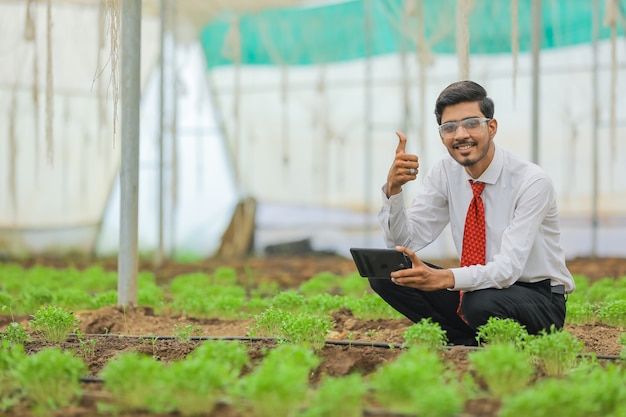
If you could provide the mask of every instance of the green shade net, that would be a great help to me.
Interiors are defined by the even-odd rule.
[[[451,54],[456,53],[456,0],[424,0],[419,3],[423,8],[423,18],[417,18],[417,13],[405,14],[402,0],[372,0],[368,1],[353,1],[321,7],[270,9],[259,13],[239,15],[236,20],[234,15],[223,14],[202,29],[201,37],[208,68],[233,64],[235,56],[233,23],[238,21],[240,41],[240,63],[246,65],[306,65],[345,61],[402,51],[416,51],[419,31],[423,29],[426,46],[432,53]],[[543,0],[542,5],[542,48],[557,48],[591,42],[593,29],[593,0]],[[474,0],[469,19],[469,49],[471,54],[488,54],[511,53],[512,36],[511,32],[512,14],[510,0]],[[531,0],[519,0],[517,15],[519,52],[530,51],[532,22],[531,11]],[[599,39],[611,38],[611,30],[602,23],[605,12],[605,0],[599,2]],[[622,0],[619,4],[623,21],[625,5]],[[624,30],[619,24],[618,36],[623,36]]]

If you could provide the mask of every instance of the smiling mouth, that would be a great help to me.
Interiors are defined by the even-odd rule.
[[[466,144],[459,144],[454,146],[455,149],[460,150],[468,150],[475,146],[475,144],[471,144],[464,143]]]

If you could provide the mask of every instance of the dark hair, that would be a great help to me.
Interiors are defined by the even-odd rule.
[[[466,80],[452,83],[442,91],[437,99],[435,107],[435,113],[438,124],[441,124],[442,113],[447,106],[468,102],[478,102],[482,113],[488,118],[493,118],[494,110],[494,103],[492,99],[488,97],[485,89],[480,85],[472,81]]]

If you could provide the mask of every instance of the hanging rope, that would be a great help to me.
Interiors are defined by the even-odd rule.
[[[34,0],[28,0],[26,8],[26,16],[24,30],[24,39],[27,41],[33,41],[35,38],[35,26],[34,21],[32,17],[31,11],[31,7]]]
[[[288,96],[289,78],[288,67],[285,65],[281,65],[281,93],[282,115],[282,160],[283,168],[285,172],[284,178],[286,181],[289,177],[288,166],[289,168],[289,94]]]
[[[469,17],[474,6],[473,4],[473,0],[457,0],[456,15],[456,47],[459,69],[459,80],[465,80],[469,78],[469,43],[470,39],[469,24]]]
[[[113,91],[113,105],[114,109],[113,116],[113,128],[114,138],[117,131],[118,111],[118,106],[120,95],[119,59],[119,33],[121,22],[121,5],[119,0],[106,0],[107,13],[109,22],[110,44],[111,83]]]
[[[39,169],[40,148],[39,143],[40,134],[39,129],[40,125],[39,102],[39,92],[38,75],[39,71],[38,66],[39,56],[37,48],[35,20],[33,19],[32,10],[33,0],[28,0],[27,7],[24,29],[24,39],[27,41],[32,42],[33,48],[33,81],[31,93],[34,111],[33,110],[34,124],[34,133],[33,138],[35,145],[35,160],[36,162],[33,167],[35,171],[35,178],[38,179]]]
[[[16,87],[14,86],[12,94],[11,103],[9,113],[9,182],[9,191],[11,203],[11,206],[13,210],[14,222],[18,213],[17,208],[17,169],[16,165],[17,161],[17,142],[15,130],[17,112]]]
[[[97,53],[96,56],[96,68],[102,68],[101,55],[105,45],[105,31],[107,11],[104,2],[100,2],[98,13],[98,32],[96,48]],[[98,127],[99,127],[98,131],[101,132],[103,127],[105,127],[107,123],[106,101],[105,96],[106,94],[103,81],[101,76],[97,76],[97,85],[96,89],[97,99]]]
[[[617,0],[607,0],[606,3],[604,24],[611,29],[611,73],[610,82],[609,129],[609,135],[611,154],[614,162],[617,158],[616,127],[617,73],[617,22],[620,12],[618,8]]]
[[[519,21],[518,0],[511,0],[511,45],[513,62],[512,81],[512,87],[513,101],[515,104],[516,92],[516,83],[518,68],[519,40],[519,32],[518,25]]]
[[[48,163],[52,166],[54,154],[53,131],[54,102],[53,99],[53,80],[52,57],[52,26],[51,5],[52,1],[48,0],[47,7],[47,47],[46,90],[46,133],[47,155]]]

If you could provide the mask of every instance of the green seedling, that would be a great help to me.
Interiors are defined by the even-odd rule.
[[[62,342],[66,340],[69,334],[75,330],[80,321],[74,316],[72,312],[64,308],[53,306],[44,306],[37,311],[30,322],[30,326],[39,334],[41,335],[43,340],[47,342]]]
[[[376,294],[365,294],[359,298],[346,298],[346,305],[345,307],[351,310],[355,318],[367,320],[384,319],[393,319],[406,318],[394,309],[379,296]]]
[[[147,339],[149,342],[151,346],[152,350],[152,356],[154,359],[158,359],[157,348],[157,344],[159,337],[154,335],[150,335]]]
[[[279,292],[279,283],[275,281],[268,282],[262,282],[258,284],[257,288],[250,291],[251,298],[259,298],[272,297]]]
[[[429,417],[450,417],[459,415],[463,408],[464,398],[463,393],[455,376],[447,372],[437,353],[423,346],[416,346],[402,353],[395,361],[384,364],[371,376],[371,385],[374,390],[374,396],[379,405],[392,412]]]
[[[175,297],[183,293],[187,293],[191,290],[196,289],[203,289],[211,285],[211,277],[207,274],[194,272],[196,273],[179,274],[170,281],[168,288],[169,292]]]
[[[366,385],[359,374],[351,374],[341,378],[328,377],[323,380],[311,398],[306,409],[301,416],[304,417],[363,417],[363,398],[367,391]]]
[[[620,358],[625,361],[626,361],[626,332],[622,332],[620,336],[620,340],[622,347],[620,354]]]
[[[194,334],[194,332],[202,332],[202,326],[197,326],[195,327],[191,324],[174,324],[174,336],[179,342],[187,344],[187,343],[191,342],[191,338]]]
[[[294,416],[303,404],[308,388],[308,380],[310,372],[319,365],[320,359],[310,350],[300,346],[284,344],[272,349],[259,365],[251,372],[239,380],[233,391],[237,404],[242,410],[242,415],[259,417]]]
[[[366,333],[366,335],[370,338],[377,340],[380,340],[380,327],[376,329],[369,329]]]
[[[70,351],[63,351],[58,348],[47,348],[33,355],[29,355],[17,365],[16,372],[27,403],[36,410],[43,411],[57,410],[77,403],[80,398],[82,391],[79,379],[86,371],[86,367],[82,360],[76,357]]]
[[[285,337],[292,343],[308,348],[319,351],[324,347],[327,336],[333,326],[333,322],[331,316],[317,316],[300,313],[302,314],[291,315],[283,324],[283,329]]]
[[[365,279],[356,272],[344,277],[339,283],[341,292],[344,296],[351,297],[359,297],[371,291],[368,280]]]
[[[171,410],[163,401],[163,392],[167,391],[166,383],[162,377],[164,373],[164,365],[152,357],[142,355],[136,352],[124,352],[108,362],[100,373],[105,382],[105,389],[113,395],[113,404],[111,404],[115,411],[140,411],[163,412]]]
[[[156,313],[160,312],[163,308],[165,304],[165,297],[163,289],[156,284],[153,277],[149,279],[144,277],[144,279],[139,282],[138,295],[137,293],[138,301],[138,305],[143,306],[149,306],[153,308]]]
[[[598,317],[601,322],[613,326],[622,327],[626,327],[626,300],[623,299],[607,302],[603,305],[600,306],[598,313]]]
[[[16,344],[22,345],[30,340],[30,336],[24,327],[19,323],[15,322],[11,322],[7,327],[1,334],[1,338],[11,343]]]
[[[287,342],[316,350],[321,350],[324,346],[326,337],[332,328],[332,319],[328,316],[318,316],[308,315],[304,313],[298,314],[294,314],[290,312],[274,308],[270,308],[260,315],[255,317],[255,322],[253,326],[248,329],[250,336],[257,336],[274,337],[283,342]]]
[[[204,415],[210,413],[218,402],[226,396],[228,388],[236,384],[242,369],[249,362],[245,347],[237,342],[218,341],[206,341],[182,361],[175,362],[165,369],[163,378],[168,390],[163,392],[163,402],[171,405],[173,410],[184,416]]]
[[[339,281],[340,277],[330,272],[321,272],[301,284],[299,290],[302,294],[308,297],[323,294],[330,294],[336,291],[337,284]]]
[[[225,294],[220,296],[214,297],[209,305],[208,317],[215,317],[223,319],[238,319],[242,314],[242,309],[246,302],[245,297],[243,294],[231,295]]]
[[[257,296],[254,296],[248,300],[245,305],[245,309],[246,313],[242,314],[242,318],[253,317],[260,314],[271,306],[271,299],[265,298],[261,298]]]
[[[7,311],[9,312],[12,321],[16,321],[15,320],[13,309],[13,305],[17,300],[7,293],[2,291],[0,291],[0,311],[4,312]]]
[[[616,289],[615,286],[615,281],[611,278],[602,278],[602,279],[595,281],[589,288],[586,293],[586,298],[588,302],[595,303],[601,303],[606,301],[612,298],[612,296]]]
[[[24,345],[12,343],[3,339],[0,343],[0,411],[6,411],[10,409],[19,402],[22,395],[16,369],[22,361],[26,359],[23,346]]]
[[[212,277],[213,285],[222,286],[234,286],[238,285],[238,276],[237,272],[234,268],[230,267],[217,267],[213,273]]]
[[[84,309],[88,308],[91,304],[91,296],[88,292],[81,288],[75,287],[69,287],[71,288],[66,288],[62,291],[58,291],[54,293],[54,304],[60,307],[69,308],[80,309]]]
[[[524,326],[511,319],[507,318],[490,317],[486,324],[478,327],[477,334],[477,340],[481,343],[493,345],[493,344],[510,343],[514,344],[516,346],[521,346],[526,338],[528,338],[528,334]]]
[[[433,348],[438,348],[447,345],[447,334],[438,323],[434,323],[431,318],[425,318],[408,327],[403,334],[404,341],[403,345],[406,347],[417,346],[423,346]]]
[[[482,350],[470,353],[468,357],[471,368],[476,372],[477,376],[485,382],[492,395],[497,398],[502,398],[507,395],[523,390],[528,384],[534,372],[534,368],[528,356],[525,352],[518,349],[513,344],[499,343]]]
[[[253,325],[248,328],[248,334],[252,337],[267,337],[284,338],[283,323],[284,320],[291,316],[288,312],[276,308],[270,307],[262,313],[254,317],[255,320]]]
[[[76,336],[79,341],[79,347],[78,352],[83,360],[88,360],[95,357],[95,348],[97,343],[95,339],[84,340],[84,335],[77,328],[76,332]]]
[[[344,304],[344,297],[330,294],[319,294],[311,297],[307,298],[305,307],[302,311],[312,314],[321,315],[325,315],[330,313],[334,311],[338,311]]]
[[[562,330],[557,330],[552,326],[549,333],[544,330],[541,334],[528,339],[524,346],[524,348],[531,356],[534,363],[541,367],[548,376],[561,376],[575,365],[578,357],[582,353],[583,342],[578,339],[570,333]]]
[[[275,295],[272,301],[272,307],[286,311],[299,311],[305,304],[305,299],[303,295],[294,290],[285,290],[287,291],[282,291]]]
[[[502,417],[515,417],[522,416],[545,417],[563,416],[574,417],[587,417],[622,416],[626,415],[626,371],[614,364],[609,364],[604,367],[597,366],[579,371],[575,370],[564,378],[547,378],[513,396],[504,399],[498,415]]]
[[[236,319],[241,315],[241,311],[246,301],[244,288],[235,287],[218,287],[213,286],[206,287],[199,293],[197,289],[193,288],[187,288],[179,290],[171,304],[174,309],[181,312],[186,315],[191,315],[203,317],[226,319]]]
[[[583,325],[590,324],[594,324],[596,321],[596,314],[597,306],[593,304],[586,301],[572,302],[571,300],[568,300],[567,307],[566,322],[569,324]]]
[[[91,300],[91,309],[99,309],[103,307],[117,305],[117,291],[113,290],[109,290],[101,293],[96,294]]]

